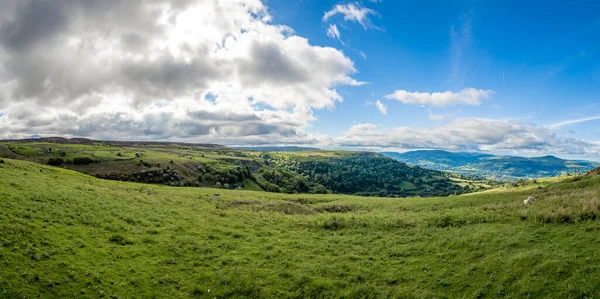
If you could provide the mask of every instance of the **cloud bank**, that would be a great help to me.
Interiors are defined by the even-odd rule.
[[[267,8],[259,0],[205,1],[174,1],[158,0],[136,1],[72,0],[7,0],[0,3],[0,113],[0,138],[18,138],[33,135],[56,135],[114,139],[147,139],[205,141],[226,143],[297,142],[316,142],[318,138],[304,133],[304,128],[314,119],[313,110],[333,107],[343,99],[335,87],[361,85],[352,76],[356,71],[354,63],[339,50],[311,45],[306,38],[295,35],[291,28],[271,23]]]
[[[372,148],[417,149],[441,149],[459,151],[476,151],[509,152],[539,155],[550,153],[568,155],[597,156],[600,150],[600,144],[585,141],[578,139],[559,136],[549,129],[529,124],[517,122],[496,120],[484,118],[460,118],[438,127],[422,128],[398,127],[386,130],[380,129],[374,124],[359,124],[351,127],[340,137],[333,140],[337,146]]]

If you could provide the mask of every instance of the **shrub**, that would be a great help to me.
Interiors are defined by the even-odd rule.
[[[87,157],[77,157],[73,159],[73,164],[80,165],[85,165],[98,162],[97,160]]]
[[[64,162],[65,161],[61,158],[49,158],[47,163],[48,165],[57,166],[62,165]]]
[[[328,192],[328,191],[325,187],[321,185],[318,185],[311,189],[311,193],[320,194],[327,194]]]

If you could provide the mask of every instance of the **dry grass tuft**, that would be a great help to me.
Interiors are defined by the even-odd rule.
[[[505,205],[503,204],[498,203],[494,204],[491,204],[485,205],[481,208],[485,211],[494,211],[501,210],[505,208]]]
[[[600,203],[597,199],[593,199],[591,200],[587,200],[583,201],[582,206],[582,211],[587,214],[587,213],[591,213],[596,214],[600,205]]]

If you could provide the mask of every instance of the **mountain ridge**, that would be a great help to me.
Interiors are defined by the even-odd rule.
[[[475,176],[494,179],[513,180],[531,178],[550,177],[560,175],[564,173],[581,173],[589,171],[600,166],[600,162],[581,160],[570,160],[562,159],[552,155],[536,157],[530,157],[495,155],[485,153],[463,152],[452,152],[441,150],[418,150],[403,153],[391,152],[380,152],[382,154],[408,164],[418,166],[429,169],[452,172],[464,175]]]

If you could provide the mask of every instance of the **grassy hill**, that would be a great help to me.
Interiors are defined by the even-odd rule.
[[[19,159],[71,169],[100,178],[116,180],[193,187],[211,187],[220,186],[226,189],[244,189],[288,193],[329,193],[358,194],[368,196],[441,196],[471,192],[489,187],[482,182],[472,182],[465,184],[445,173],[410,166],[379,154],[362,152],[310,150],[291,152],[265,152],[234,149],[219,145],[154,142],[135,142],[97,141],[86,139],[47,138],[41,139],[10,141],[0,141],[0,158]]]
[[[244,146],[246,147],[233,147],[231,148],[242,150],[258,151],[265,152],[287,152],[308,151],[317,151],[321,149],[310,147],[288,146],[258,146],[254,147],[248,146]]]
[[[420,150],[403,153],[389,152],[384,152],[383,154],[410,165],[414,165],[429,169],[455,172],[463,175],[476,176],[496,179],[509,180],[516,180],[520,178],[530,178],[551,177],[560,175],[566,173],[584,173],[596,167],[600,166],[599,162],[573,160],[565,160],[553,156],[533,157],[499,156],[487,154],[460,152],[456,153],[438,150]]]
[[[517,188],[504,188],[454,197],[399,199],[337,195],[283,194],[252,191],[202,188],[182,188],[103,180],[65,169],[5,158],[0,164],[0,297],[9,298],[184,298],[311,297],[344,298],[520,297],[589,298],[598,296],[600,281],[600,255],[598,251],[600,224],[597,220],[600,194],[600,176],[570,177],[539,180]],[[524,205],[522,200],[531,195],[539,199],[534,205]]]

